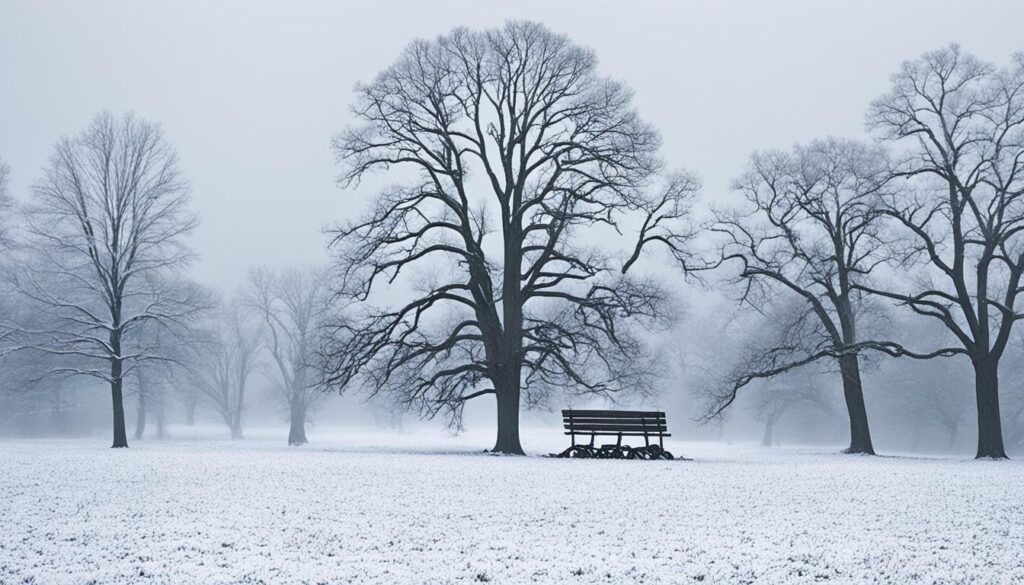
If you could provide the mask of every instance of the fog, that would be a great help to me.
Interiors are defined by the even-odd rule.
[[[0,15],[0,584],[364,584],[368,585],[702,583],[1024,583],[1024,463],[1024,4],[999,1],[743,1],[439,2],[5,0]]]
[[[627,8],[613,2],[590,2],[586,8],[535,1],[495,5],[472,2],[394,2],[383,10],[378,2],[302,2],[288,5],[254,2],[101,3],[6,1],[0,21],[0,80],[0,152],[12,169],[11,192],[23,198],[61,135],[77,133],[99,110],[127,111],[159,121],[180,155],[201,224],[192,242],[201,255],[193,271],[200,281],[227,289],[240,285],[250,265],[284,266],[326,259],[320,227],[368,204],[364,193],[338,190],[330,138],[349,124],[353,85],[371,80],[415,38],[432,38],[457,26],[494,27],[511,18],[537,20],[595,50],[601,73],[626,82],[634,90],[637,109],[662,134],[664,159],[700,173],[706,198],[728,197],[729,185],[754,149],[780,148],[825,135],[862,136],[866,104],[882,93],[900,62],[955,41],[979,57],[999,61],[1020,48],[1016,38],[1017,6],[1003,2],[978,2],[967,12],[959,2],[895,3],[881,1],[858,3],[789,2],[775,6],[754,2],[637,2]]]
[[[641,117],[659,131],[663,143],[659,155],[671,166],[692,170],[703,182],[697,209],[738,199],[731,186],[754,150],[782,149],[825,136],[865,138],[865,108],[888,88],[899,63],[955,41],[978,57],[1002,64],[1019,46],[1018,24],[1024,8],[1002,2],[959,3],[679,2],[558,4],[531,2],[497,5],[473,2],[334,3],[178,2],[174,3],[13,1],[0,8],[0,156],[10,167],[9,193],[24,204],[60,137],[77,134],[99,111],[131,112],[160,124],[190,187],[190,207],[200,222],[187,241],[198,256],[188,275],[226,298],[243,287],[253,266],[279,270],[327,263],[325,228],[355,217],[392,178],[381,174],[352,189],[340,189],[331,138],[352,124],[353,88],[388,67],[414,39],[432,39],[458,26],[486,30],[513,19],[537,21],[596,52],[599,73],[626,83]],[[663,334],[673,375],[652,403],[668,411],[683,437],[760,441],[762,427],[743,400],[723,421],[701,424],[695,404],[703,382],[700,344],[733,343],[726,339],[733,290],[689,281],[664,269],[684,308],[679,327]],[[897,363],[878,358],[865,374],[869,414],[891,450],[939,448],[884,406],[900,389],[893,381]],[[781,420],[776,440],[795,443],[842,443],[845,423],[836,379],[825,371],[820,382],[837,411],[823,418],[799,404]],[[373,425],[364,395],[354,390],[341,400],[333,399],[312,419],[323,425]],[[254,424],[280,424],[282,410],[271,401],[268,376],[256,373],[246,414]],[[71,392],[90,433],[106,426],[101,385]],[[962,357],[924,365],[939,380],[965,375],[963,391],[970,397],[970,367]],[[466,428],[493,426],[492,403],[468,406]],[[951,447],[966,454],[973,448],[970,415]],[[554,425],[556,419],[545,409],[524,412],[525,425]],[[690,335],[703,324],[721,328],[721,341]],[[199,417],[217,423],[217,416],[200,406]],[[46,432],[23,422],[16,432]],[[420,418],[409,412],[407,428]],[[88,388],[92,382],[63,382]]]

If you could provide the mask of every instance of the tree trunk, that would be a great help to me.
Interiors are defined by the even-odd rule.
[[[863,394],[862,384],[859,369],[859,358],[856,354],[843,356],[839,359],[845,399],[850,423],[850,446],[843,452],[874,455]]]
[[[156,419],[157,429],[157,438],[161,440],[166,438],[167,435],[166,430],[166,413],[165,413],[162,401],[158,406]]]
[[[66,435],[68,432],[68,421],[67,410],[63,398],[62,389],[58,386],[53,389],[51,406],[52,410],[51,413],[54,426],[58,435]]]
[[[138,440],[142,438],[145,430],[147,419],[147,408],[144,390],[140,385],[137,394],[137,415],[134,435],[134,439]]]
[[[1004,448],[1000,414],[998,384],[998,364],[989,359],[977,359],[974,364],[976,385],[976,394],[978,425],[978,437],[977,458],[992,458],[1003,459],[1007,458]]]
[[[113,441],[112,448],[124,448],[128,447],[124,412],[120,360],[112,360],[112,365],[111,370],[113,378],[111,382],[111,388],[113,408]]]
[[[297,403],[293,402],[290,409],[290,427],[289,431],[288,444],[294,446],[304,445],[308,442],[305,432],[305,409]]]
[[[921,424],[916,418],[912,427],[912,435],[911,451],[915,452],[919,449],[921,434]]]
[[[186,424],[189,426],[195,426],[195,415],[197,404],[197,400],[193,398],[186,398]]]
[[[242,419],[241,412],[236,411],[233,416],[231,420],[230,426],[231,436],[232,439],[243,439],[242,426]]]
[[[520,443],[519,428],[520,392],[517,383],[514,387],[496,388],[497,416],[497,436],[492,452],[499,453],[521,455],[525,454]]]
[[[766,422],[762,439],[761,446],[766,447],[771,447],[773,444],[773,429],[775,422],[775,418],[768,418]]]
[[[123,400],[123,362],[121,358],[121,330],[114,328],[110,334],[110,343],[113,357],[111,361],[111,389],[113,408],[113,441],[112,448],[128,448],[125,420],[125,416]]]

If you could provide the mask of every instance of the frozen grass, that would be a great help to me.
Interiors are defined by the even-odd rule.
[[[108,450],[104,441],[7,441],[0,444],[0,584],[163,583],[571,583],[1024,583],[1024,465],[1016,462],[845,456],[819,450],[670,443],[670,449],[696,458],[691,462],[576,461],[480,455],[487,438],[338,433],[325,440],[321,429],[307,448],[287,448],[278,439],[143,441],[126,450]],[[554,429],[533,433],[526,445],[547,452],[563,445]]]

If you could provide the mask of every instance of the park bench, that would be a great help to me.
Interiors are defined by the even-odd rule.
[[[557,456],[562,457],[620,459],[673,459],[672,453],[664,450],[663,441],[664,437],[668,437],[665,413],[652,411],[572,410],[562,410],[565,434],[571,436],[572,445]],[[645,445],[641,447],[633,447],[623,444],[623,437],[640,437],[644,438]],[[616,436],[616,443],[595,446],[596,436]],[[589,436],[589,444],[576,444],[577,435]],[[657,444],[652,443],[651,438],[657,438]]]

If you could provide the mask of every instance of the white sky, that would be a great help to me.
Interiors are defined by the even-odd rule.
[[[596,50],[603,72],[632,85],[641,114],[662,130],[668,164],[696,170],[705,180],[705,198],[721,197],[754,148],[784,147],[826,134],[860,136],[867,102],[887,89],[889,75],[905,60],[955,40],[982,58],[1004,63],[1014,50],[1024,50],[1024,3],[967,1],[753,2],[707,1],[649,2],[274,2],[97,2],[5,0],[0,5],[0,156],[12,166],[14,195],[23,198],[61,134],[78,133],[99,110],[131,110],[162,123],[193,186],[193,205],[203,221],[192,242],[202,255],[194,273],[202,282],[229,288],[238,284],[251,264],[281,266],[319,262],[325,257],[321,226],[363,206],[369,193],[342,192],[333,183],[335,170],[328,140],[347,123],[352,86],[389,65],[410,40],[439,35],[458,25],[492,28],[508,18],[534,19]]]

